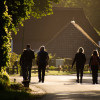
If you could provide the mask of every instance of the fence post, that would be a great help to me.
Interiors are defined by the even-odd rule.
[[[18,73],[18,65],[17,67],[17,75]]]
[[[13,75],[14,73],[14,65],[13,67],[12,71],[13,69]]]

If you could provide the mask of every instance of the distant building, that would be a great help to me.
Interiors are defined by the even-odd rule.
[[[24,25],[24,27],[20,27],[20,30],[16,36],[13,33],[13,51],[19,54],[22,52],[23,46],[25,49],[26,43],[31,44],[31,47],[35,50],[37,50],[41,45],[45,45],[48,52],[55,54],[56,54],[57,57],[73,58],[78,48],[81,46],[85,49],[85,53],[87,57],[88,58],[89,58],[93,49],[97,49],[99,48],[98,43],[100,40],[100,38],[86,17],[82,8],[53,8],[53,10],[54,14],[49,16],[42,17],[41,19],[34,19],[32,16],[31,19],[26,21]]]
[[[79,25],[74,22],[76,21],[71,21],[69,24],[64,27],[63,28],[63,29],[56,34],[51,40],[47,42],[46,47],[48,51],[49,52],[56,55],[58,57],[67,58],[65,57],[69,58],[73,58],[79,47],[83,47],[85,51],[85,53],[88,59],[89,59],[89,58],[91,54],[94,49],[98,49],[99,47],[99,45],[85,32]]]

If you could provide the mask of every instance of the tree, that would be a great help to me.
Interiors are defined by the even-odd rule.
[[[91,23],[94,27],[95,29],[96,27],[96,31],[97,29],[100,33],[100,22],[99,24],[100,20],[100,12],[99,14],[100,10],[100,0],[60,0],[59,4],[54,6],[65,7],[79,7],[80,9],[80,7],[84,9],[86,15]]]
[[[40,17],[52,14],[52,2],[58,3],[57,2],[59,1],[57,0],[0,0],[0,70],[1,72],[1,67],[3,67],[8,66],[9,62],[11,46],[10,42],[11,38],[11,33],[13,30],[16,34],[18,30],[18,26],[19,24],[23,25],[24,20],[26,20],[30,18],[30,16],[32,16],[36,18],[42,18]]]
[[[8,27],[10,26],[11,18],[8,14],[7,11],[7,7],[4,0],[0,0],[0,70],[1,72],[1,67],[4,66],[6,66],[8,61],[9,61],[9,57],[10,45],[11,34],[12,33],[8,32]]]

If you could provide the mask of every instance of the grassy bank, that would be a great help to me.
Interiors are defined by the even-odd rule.
[[[0,100],[37,100],[38,97],[38,99],[42,97],[44,95],[36,94],[35,95],[35,91],[27,87],[24,87],[23,84],[15,82],[11,82],[9,76],[6,72],[7,71],[2,70],[0,73]]]
[[[3,90],[1,91],[0,92],[0,100],[37,100],[41,98],[42,96],[41,95],[37,95],[25,92],[18,91],[10,90]]]

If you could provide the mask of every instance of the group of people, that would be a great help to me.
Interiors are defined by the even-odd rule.
[[[29,80],[30,83],[31,80],[31,72],[32,64],[32,60],[35,59],[35,55],[33,49],[32,51],[30,45],[27,45],[22,54],[21,53],[20,64],[22,69],[23,77],[23,81],[28,80]],[[38,53],[37,54],[37,60],[36,60],[38,67],[38,74],[39,82],[40,82],[44,83],[45,71],[46,67],[48,64],[49,57],[47,52],[45,50],[45,46],[41,46]],[[76,64],[77,79],[76,82],[78,83],[82,83],[83,74],[84,66],[86,62],[86,57],[84,53],[84,49],[81,47],[80,47],[75,55],[75,57],[72,64],[72,69],[75,62]],[[98,84],[98,69],[100,62],[99,54],[98,54],[97,50],[94,50],[92,54],[89,62],[89,66],[91,67],[92,73],[92,78],[93,84]]]
[[[84,50],[81,46],[78,50],[78,51],[75,55],[75,57],[72,64],[72,69],[74,64],[76,61],[76,66],[77,78],[76,82],[78,83],[82,83],[83,74],[84,66],[86,61],[86,57],[84,53]],[[97,50],[93,50],[93,52],[90,58],[89,65],[90,69],[91,67],[92,73],[92,78],[93,84],[98,84],[98,70],[100,62],[100,60],[99,55]]]
[[[35,55],[33,49],[32,51],[30,45],[28,45],[27,44],[26,49],[25,48],[22,54],[21,53],[20,63],[22,70],[23,77],[23,81],[24,81],[28,80],[30,83],[31,79],[31,74],[32,64],[32,60],[35,59]],[[37,54],[37,58],[36,62],[37,60],[38,70],[38,74],[39,82],[45,83],[44,82],[45,70],[48,63],[49,58],[48,54],[45,50],[45,47],[43,46],[41,46],[38,53]]]

